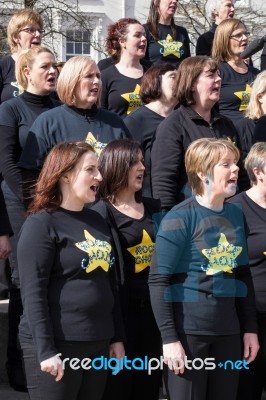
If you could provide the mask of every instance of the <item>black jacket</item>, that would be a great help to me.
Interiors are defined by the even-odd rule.
[[[212,122],[210,124],[189,107],[180,106],[180,108],[174,111],[158,126],[152,147],[151,154],[151,171],[152,189],[153,197],[161,200],[162,210],[168,210],[185,199],[191,196],[191,190],[187,183],[187,175],[185,169],[184,156],[189,144],[198,139],[203,138],[223,138],[233,142],[241,149],[238,134],[232,122],[219,114],[213,108],[212,113]],[[242,161],[240,166],[241,170],[239,178],[239,186],[242,191],[249,186],[249,181],[243,167],[242,169]]]

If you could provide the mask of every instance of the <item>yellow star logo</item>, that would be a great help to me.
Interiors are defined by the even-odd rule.
[[[264,255],[266,255],[266,252],[263,252]]]
[[[144,230],[143,229],[143,234],[141,243],[132,247],[127,249],[132,255],[135,259],[135,273],[138,273],[142,271],[148,267],[150,267],[152,254],[153,254],[155,245],[152,241],[148,233]]]
[[[169,34],[168,34],[165,40],[162,40],[158,41],[159,44],[163,46],[163,48],[161,51],[161,52],[164,58],[165,57],[172,54],[178,58],[180,58],[182,54],[182,51],[180,50],[183,45],[183,43],[181,42],[174,41],[173,37]]]
[[[112,247],[108,242],[99,240],[94,238],[87,230],[84,230],[85,241],[75,243],[76,247],[88,254],[89,261],[86,267],[86,272],[89,273],[99,267],[103,269],[107,273],[111,262],[111,253]]]
[[[131,113],[134,110],[142,106],[142,102],[139,95],[140,87],[140,86],[138,83],[135,88],[134,92],[126,93],[121,95],[129,104],[128,106],[127,115]]]
[[[230,137],[226,137],[227,141],[231,142],[231,143],[235,144],[234,140],[233,142],[232,139]]]
[[[238,246],[234,246],[233,244],[229,244],[225,236],[222,232],[219,239],[218,246],[208,249],[203,249],[202,252],[208,259],[210,261],[205,269],[207,275],[213,275],[222,271],[225,272],[232,273],[232,269],[237,267],[236,259],[238,255],[242,252],[242,247]]]
[[[98,159],[101,154],[101,153],[106,146],[107,145],[106,143],[102,143],[96,140],[94,136],[91,132],[89,132],[85,140],[85,141],[93,147],[96,153]]]
[[[250,100],[250,96],[252,88],[251,87],[249,84],[246,84],[246,87],[244,91],[234,92],[234,93],[241,101],[239,109],[239,111],[244,111],[246,110]]]

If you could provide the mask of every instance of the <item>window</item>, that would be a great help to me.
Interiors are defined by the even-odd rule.
[[[66,31],[66,60],[76,55],[90,55],[90,32],[88,31],[77,31],[70,30]]]

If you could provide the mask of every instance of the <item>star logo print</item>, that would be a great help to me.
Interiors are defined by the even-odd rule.
[[[244,111],[246,110],[249,103],[251,91],[252,89],[250,85],[248,84],[246,84],[246,87],[244,91],[234,92],[234,93],[241,101],[239,109],[239,111]]]
[[[128,105],[127,115],[131,113],[134,110],[142,106],[142,102],[139,95],[140,87],[140,86],[141,85],[137,84],[133,92],[126,93],[121,95],[129,104]]]
[[[174,41],[173,37],[169,34],[168,34],[165,40],[161,40],[157,42],[164,48],[161,51],[161,52],[164,58],[165,57],[172,54],[173,55],[178,58],[180,58],[182,54],[181,49],[181,48],[183,45],[183,43],[181,42]]]
[[[106,143],[102,143],[96,140],[94,136],[91,132],[89,132],[85,140],[85,141],[93,147],[95,151],[97,158],[99,158],[101,154],[102,150],[103,151],[107,144]]]
[[[108,242],[99,240],[94,238],[87,230],[84,230],[85,241],[75,243],[76,247],[83,251],[87,253],[89,261],[88,260],[87,266],[83,267],[83,259],[82,262],[82,268],[86,269],[86,272],[89,273],[98,268],[98,267],[102,268],[107,273],[111,262],[111,251],[112,247]]]
[[[222,232],[219,239],[218,245],[209,249],[203,249],[202,252],[205,257],[209,260],[207,267],[201,269],[205,270],[207,275],[213,275],[222,271],[228,273],[232,273],[232,269],[237,267],[236,259],[238,255],[242,252],[242,246],[235,246],[227,241],[226,237]]]
[[[150,267],[152,254],[153,254],[155,245],[152,241],[149,235],[146,231],[147,230],[143,230],[143,234],[141,243],[138,244],[127,249],[132,255],[135,259],[135,273],[138,273],[144,270],[149,267]]]

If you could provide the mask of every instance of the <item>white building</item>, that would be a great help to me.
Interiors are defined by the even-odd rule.
[[[75,22],[64,21],[59,12],[55,17],[54,22],[57,26],[57,30],[66,32],[67,38],[60,36],[57,39],[57,46],[56,50],[59,60],[65,61],[70,57],[77,54],[86,54],[91,56],[96,62],[105,57],[103,53],[105,39],[108,25],[121,18],[128,17],[137,19],[142,23],[146,22],[149,10],[150,0],[79,0],[78,6],[82,13],[88,16],[92,24],[92,32],[82,32],[76,29]],[[91,33],[91,46],[88,41],[88,40]]]
[[[47,15],[50,11],[50,7],[54,4],[54,10],[51,18],[49,14],[50,23],[52,23],[55,31],[63,33],[63,36],[58,34],[53,34],[53,40],[49,32],[44,38],[44,43],[55,50],[58,61],[64,61],[74,55],[81,54],[90,55],[96,62],[105,57],[104,52],[104,42],[106,35],[108,25],[121,18],[127,17],[136,18],[142,23],[146,22],[149,10],[151,0],[66,0],[62,1],[54,0],[37,0],[34,7],[43,11],[43,16]],[[242,18],[248,25],[252,24],[254,36],[251,40],[256,36],[261,36],[266,34],[266,4],[264,0],[235,0],[236,12],[237,17]],[[177,23],[186,27],[191,34],[191,53],[194,54],[194,45],[199,33],[206,28],[206,24],[202,15],[199,11],[199,6],[202,7],[206,0],[180,0],[186,11],[181,15],[177,12],[176,19]],[[11,2],[0,0],[2,7],[2,11],[5,9],[7,14],[5,24],[16,10],[24,7],[24,0],[15,0]],[[66,18],[67,14],[71,15],[73,10],[80,15],[87,16],[90,22],[90,30],[81,30],[75,20],[76,19]],[[249,12],[251,8],[256,11],[258,16],[254,19]],[[197,26],[197,29],[193,31],[192,24],[192,19]],[[44,10],[46,6],[49,6],[47,11]],[[189,16],[184,15],[187,12]],[[49,26],[47,31],[50,32]]]

